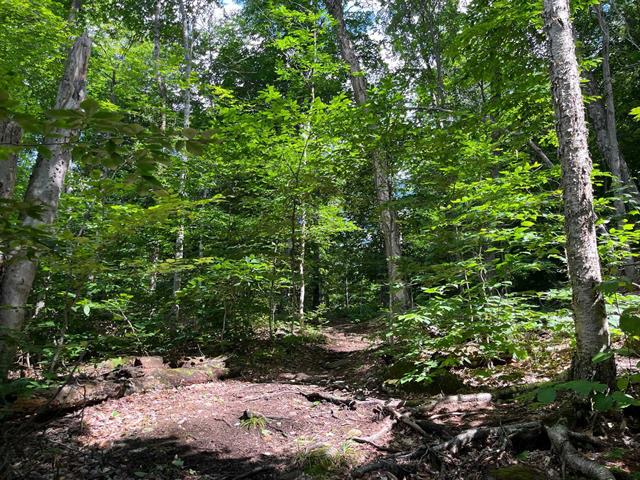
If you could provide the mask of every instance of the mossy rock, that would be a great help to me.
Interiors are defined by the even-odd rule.
[[[534,468],[522,465],[511,465],[494,469],[489,472],[488,480],[540,480],[545,478],[545,474]]]

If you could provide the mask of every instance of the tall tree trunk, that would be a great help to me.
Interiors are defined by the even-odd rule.
[[[0,345],[0,379],[4,379],[15,355],[15,345],[12,339],[23,327],[25,316],[25,309],[37,269],[37,260],[29,256],[25,250],[16,250],[8,261],[0,286]],[[71,156],[69,142],[76,132],[68,129],[56,129],[51,136],[45,139],[51,155],[38,155],[25,196],[25,201],[41,207],[41,216],[38,218],[27,216],[22,220],[25,227],[35,227],[52,224],[56,216],[60,195],[62,191]],[[85,98],[85,85],[89,58],[91,50],[91,40],[86,32],[76,39],[68,55],[63,77],[59,86],[55,109],[78,109]]]
[[[601,4],[593,7],[602,35],[602,64],[603,86],[603,104],[599,101],[591,102],[588,109],[596,134],[597,143],[613,178],[612,190],[621,189],[626,193],[633,195],[636,202],[640,202],[640,196],[637,186],[631,177],[626,163],[620,151],[617,135],[617,125],[616,121],[613,89],[610,64],[610,37],[608,25]],[[629,245],[624,247],[629,253],[624,260],[624,274],[632,281],[636,281],[638,276]],[[621,228],[627,212],[624,200],[617,191],[614,203],[618,226]],[[592,74],[587,87],[593,95],[597,94],[597,88]]]
[[[17,153],[14,152],[9,154],[6,158],[0,159],[0,199],[8,199],[12,198],[16,182],[17,164]],[[10,120],[0,121],[0,148],[5,147],[18,147],[22,136],[22,129],[18,124]]]
[[[601,269],[598,255],[591,179],[592,165],[588,148],[586,123],[577,62],[570,18],[568,0],[544,0],[544,12],[545,28],[548,36],[551,62],[551,79],[562,166],[567,258],[573,296],[573,309],[576,332],[576,348],[572,368],[572,377],[579,379],[595,379],[610,384],[615,380],[615,364],[613,359],[597,364],[592,363],[593,355],[611,348],[604,299],[599,289],[601,282]]]
[[[320,245],[316,242],[313,246],[313,261],[312,265],[313,269],[313,281],[311,297],[311,304],[313,309],[317,309],[322,303],[322,284],[321,251]]]
[[[381,149],[377,148],[371,153],[373,168],[377,203],[380,209],[380,225],[384,243],[390,295],[389,296],[390,310],[392,314],[405,310],[408,304],[407,290],[399,268],[399,261],[402,255],[400,230],[396,211],[389,205],[393,197],[393,184],[386,155]],[[343,59],[349,66],[351,72],[350,77],[356,103],[361,106],[367,104],[367,85],[361,66],[345,24],[342,0],[325,0],[326,5],[329,12],[337,23],[337,32],[340,49]]]
[[[161,38],[162,8],[162,0],[156,0],[154,14],[154,43],[153,56],[156,81],[161,101],[161,122],[160,127],[163,132],[166,130],[167,122],[166,118],[167,96],[165,81],[160,68]]]
[[[305,270],[306,250],[306,239],[307,221],[306,210],[303,208],[301,212],[300,229],[300,249],[298,263],[299,289],[298,294],[298,313],[299,329],[304,330],[305,312],[306,288]]]
[[[4,158],[0,158],[0,199],[12,199],[15,187],[17,175],[17,153],[11,152]],[[0,121],[0,149],[8,147],[18,147],[22,136],[22,128],[16,123],[10,120]],[[5,257],[5,253],[0,250],[0,279],[2,275]]]
[[[185,78],[185,88],[183,92],[183,124],[184,128],[190,128],[191,106],[191,87],[190,83],[192,68],[192,45],[193,33],[192,22],[185,4],[185,0],[179,0],[179,8],[182,21],[184,58],[185,68],[184,74]],[[175,258],[179,263],[184,257],[185,224],[181,217],[176,237],[175,246]],[[186,180],[186,153],[183,153],[182,160],[183,164],[180,172],[179,196],[185,196]],[[174,273],[173,287],[174,299],[181,287],[181,272],[179,270]],[[174,309],[176,322],[179,322],[179,303],[176,298]]]
[[[594,8],[599,25],[602,32],[602,64],[605,116],[606,133],[608,138],[607,151],[605,154],[611,166],[612,172],[621,185],[625,187],[628,192],[635,195],[635,200],[640,202],[640,195],[637,185],[631,176],[627,164],[622,155],[620,149],[617,136],[617,126],[615,110],[613,86],[610,63],[610,35],[608,26],[601,3]]]

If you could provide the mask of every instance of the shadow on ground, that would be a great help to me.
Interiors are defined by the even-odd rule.
[[[288,335],[273,341],[266,340],[253,342],[249,350],[230,359],[231,377],[258,383],[281,382],[303,384],[312,384],[334,388],[347,389],[351,391],[364,390],[370,392],[379,391],[381,371],[385,366],[379,352],[379,346],[368,336],[372,329],[372,325],[362,324],[335,324],[323,330],[325,334],[324,342],[318,338],[301,335],[293,336]]]
[[[301,472],[296,471],[295,458],[273,456],[256,459],[233,457],[224,448],[213,451],[195,447],[173,436],[154,438],[124,438],[115,442],[109,448],[87,447],[76,441],[79,425],[78,420],[68,421],[56,424],[54,431],[41,431],[28,438],[28,444],[4,445],[5,454],[9,454],[10,469],[0,474],[3,479],[47,480],[80,479],[103,480],[126,480],[143,479],[166,480],[232,480],[246,478],[256,480],[297,478]],[[233,439],[220,439],[227,442]]]

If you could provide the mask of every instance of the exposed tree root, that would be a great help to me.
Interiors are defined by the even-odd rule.
[[[497,427],[488,427],[476,428],[467,430],[447,441],[438,445],[431,447],[431,450],[435,452],[448,451],[455,454],[467,446],[475,442],[481,441],[493,436],[501,435],[508,437],[523,431],[535,429],[542,430],[542,424],[536,421]]]
[[[350,439],[357,443],[361,443],[368,444],[379,450],[384,451],[392,451],[394,450],[384,446],[378,444],[377,441],[392,430],[394,426],[397,422],[397,420],[389,418],[381,429],[371,435],[364,437],[354,437]]]
[[[311,393],[300,393],[308,400],[312,402],[318,401],[322,401],[332,403],[336,405],[346,407],[353,410],[356,408],[356,400],[334,396],[332,395],[319,392],[313,392]]]
[[[424,437],[429,437],[426,431],[412,420],[409,413],[402,414],[394,408],[390,406],[384,406],[385,410],[389,412],[392,417],[393,418],[405,424]]]
[[[553,449],[560,457],[565,465],[571,469],[588,477],[597,480],[615,480],[614,476],[607,468],[580,455],[570,442],[571,432],[563,425],[556,425],[551,427],[545,427],[546,432],[552,445]]]
[[[484,441],[492,437],[502,437],[503,441],[500,449],[505,449],[510,441],[517,435],[525,434],[529,437],[547,436],[553,449],[558,454],[563,464],[572,470],[595,480],[615,480],[614,476],[607,468],[580,455],[570,442],[571,439],[596,446],[603,446],[601,441],[589,435],[570,431],[563,425],[548,427],[537,421],[494,427],[485,427],[470,429],[442,443],[429,446],[424,446],[410,452],[393,454],[355,469],[351,474],[355,477],[360,477],[368,473],[381,470],[387,471],[397,475],[404,475],[416,471],[419,464],[426,457],[431,462],[442,465],[445,458],[445,453],[456,454],[470,445]],[[396,412],[395,419],[399,422],[404,416]]]
[[[361,477],[369,473],[379,471],[386,471],[400,477],[403,477],[408,474],[415,473],[418,468],[418,462],[412,462],[404,464],[399,464],[393,459],[380,459],[374,462],[366,464],[351,471],[351,476],[355,478]]]

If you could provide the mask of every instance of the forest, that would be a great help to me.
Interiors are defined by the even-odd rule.
[[[640,2],[631,0],[0,0],[0,479],[199,480],[333,479],[640,480]]]

